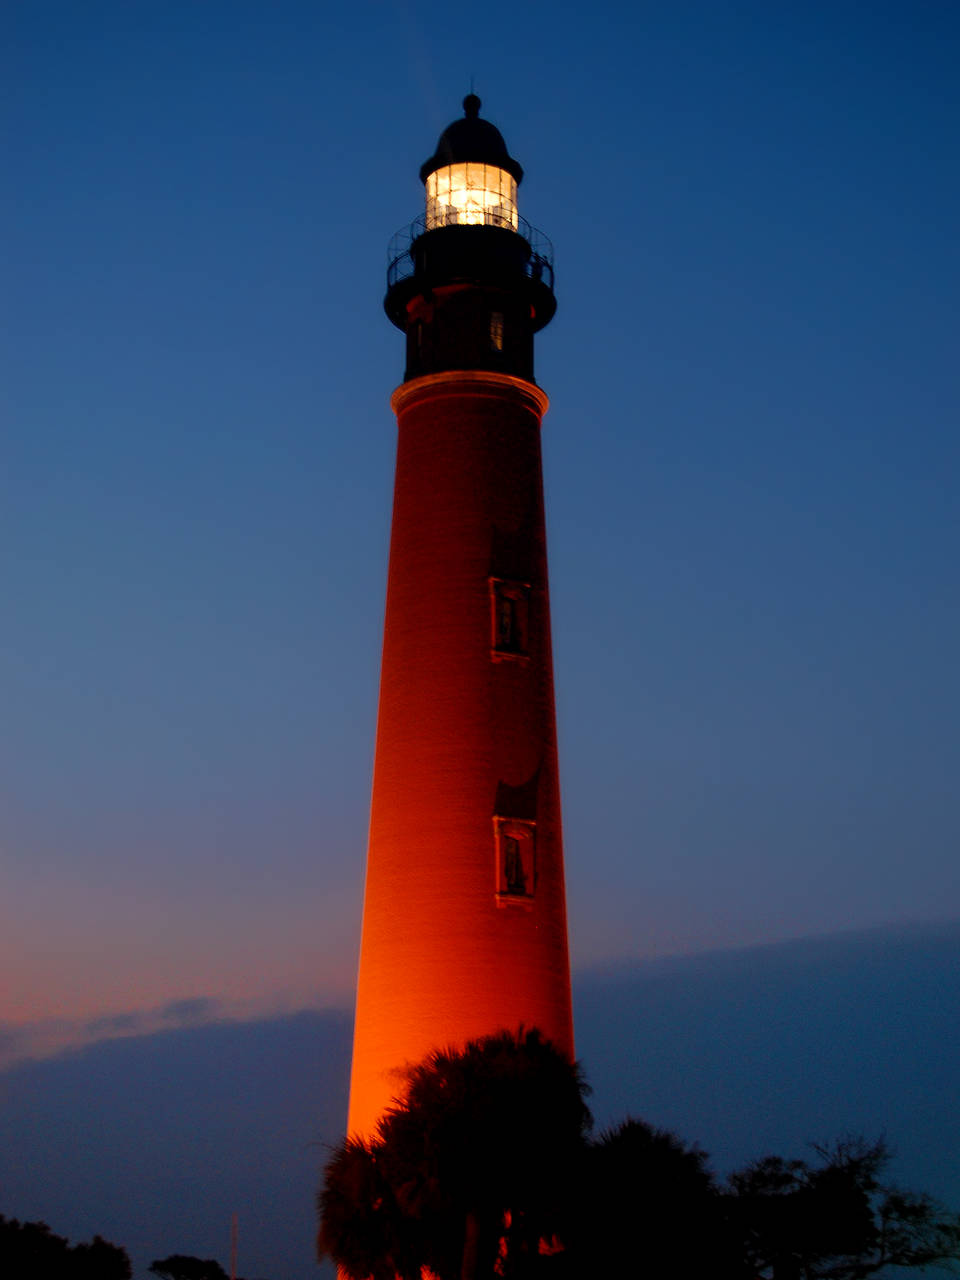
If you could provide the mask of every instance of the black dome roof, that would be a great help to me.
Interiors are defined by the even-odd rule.
[[[518,162],[510,157],[504,140],[499,130],[490,122],[479,118],[480,98],[471,93],[463,100],[464,118],[456,120],[447,127],[439,138],[435,154],[421,166],[420,177],[424,183],[431,172],[453,163],[472,162],[494,165],[509,172],[519,184],[524,173]]]

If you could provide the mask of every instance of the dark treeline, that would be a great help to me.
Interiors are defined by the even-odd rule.
[[[227,1274],[218,1262],[212,1259],[203,1259],[190,1255],[173,1254],[163,1259],[154,1260],[150,1265],[149,1271],[160,1277],[160,1280],[228,1280]]]
[[[46,1223],[22,1221],[0,1215],[0,1275],[6,1280],[131,1280],[132,1272],[129,1256],[124,1248],[95,1235],[91,1242],[71,1245],[66,1238],[55,1234]],[[176,1254],[152,1263],[148,1269],[162,1280],[228,1280],[227,1274],[216,1260]]]
[[[405,1093],[383,1117],[373,1141],[345,1140],[331,1155],[320,1196],[319,1252],[356,1280],[419,1280],[425,1266],[440,1280],[577,1280],[604,1275],[671,1280],[862,1280],[885,1268],[948,1267],[960,1260],[960,1220],[923,1194],[901,1191],[883,1181],[890,1155],[884,1143],[848,1137],[814,1150],[811,1160],[768,1155],[720,1181],[710,1169],[705,1151],[636,1119],[594,1137],[583,1075],[535,1031],[493,1036],[468,1044],[462,1053],[436,1052],[408,1073]]]
[[[45,1222],[23,1222],[0,1215],[0,1274],[15,1280],[37,1277],[52,1280],[129,1280],[132,1274],[130,1260],[125,1249],[109,1242],[96,1234],[90,1242],[71,1245],[67,1239],[56,1235]]]

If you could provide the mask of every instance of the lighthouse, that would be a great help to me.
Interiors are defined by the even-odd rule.
[[[534,336],[555,314],[552,247],[519,214],[517,192],[524,173],[496,127],[479,116],[480,100],[471,93],[421,169],[426,209],[391,245],[384,309],[406,339],[405,379],[392,396],[398,443],[348,1122],[351,1136],[370,1136],[387,1105],[403,1091],[404,1070],[431,1052],[505,1029],[537,1028],[572,1059],[573,1045],[540,439],[547,398],[534,379]]]

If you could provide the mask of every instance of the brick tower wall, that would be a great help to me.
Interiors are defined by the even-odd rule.
[[[505,1028],[538,1027],[572,1058],[573,1040],[565,908],[539,427],[548,399],[534,384],[507,374],[457,371],[416,377],[393,394],[399,435],[348,1128],[351,1135],[369,1135],[388,1102],[402,1090],[402,1068],[432,1050]]]

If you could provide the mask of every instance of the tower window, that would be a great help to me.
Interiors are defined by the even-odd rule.
[[[492,627],[491,648],[493,659],[514,658],[526,659],[529,655],[529,584],[491,577],[491,615]]]
[[[535,848],[535,826],[533,822],[501,817],[494,817],[496,859],[496,895],[499,906],[511,903],[529,904],[534,896],[536,881]]]
[[[504,323],[503,312],[492,312],[490,319],[490,340],[492,349],[498,351],[503,351]]]

